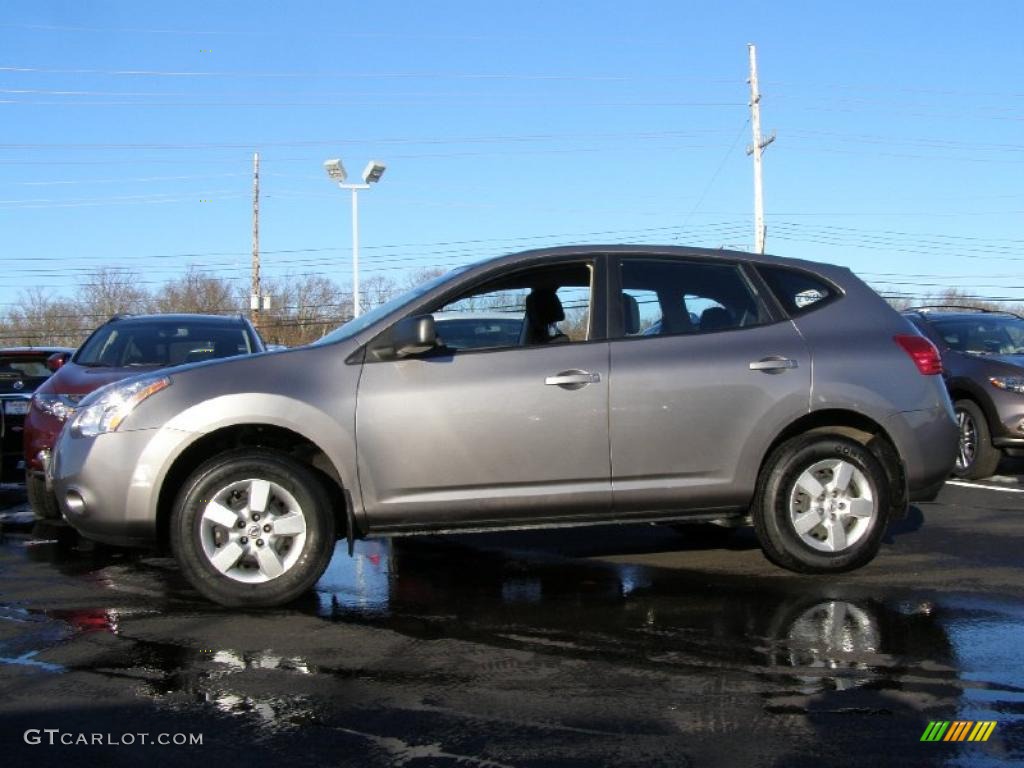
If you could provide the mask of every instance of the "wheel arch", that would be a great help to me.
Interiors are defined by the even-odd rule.
[[[163,477],[157,499],[156,520],[156,542],[158,549],[166,551],[168,547],[170,526],[174,503],[186,480],[204,462],[228,450],[246,447],[263,448],[281,452],[309,467],[323,482],[331,502],[339,535],[348,535],[352,518],[351,497],[347,492],[348,487],[341,473],[324,449],[311,439],[289,428],[267,423],[251,422],[222,427],[202,435],[178,454]]]
[[[791,423],[778,434],[765,452],[758,470],[758,484],[762,481],[768,460],[779,446],[798,435],[813,433],[838,434],[856,441],[866,448],[879,460],[888,477],[892,513],[897,516],[905,515],[909,502],[909,492],[906,471],[893,439],[879,422],[859,412],[843,409],[825,409],[808,413]]]
[[[995,434],[999,431],[1001,424],[997,410],[991,398],[986,396],[980,388],[972,382],[960,379],[954,379],[949,382],[948,389],[951,400],[955,402],[959,400],[968,400],[974,402],[980,409],[985,417],[990,434]]]

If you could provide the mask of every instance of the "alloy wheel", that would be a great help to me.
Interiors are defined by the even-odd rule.
[[[965,471],[974,464],[977,454],[978,437],[977,432],[977,427],[971,415],[962,409],[957,409],[956,415],[959,432],[959,448],[956,460],[956,468],[960,471]]]
[[[863,472],[850,462],[840,459],[828,459],[815,462],[798,476],[790,493],[789,504],[789,518],[793,528],[804,544],[816,550],[829,553],[842,552],[855,545],[868,531],[877,516],[877,507],[871,485]]]
[[[255,478],[230,483],[214,494],[203,508],[200,517],[199,536],[203,552],[212,566],[223,575],[236,581],[253,584],[266,582],[278,578],[293,567],[302,553],[307,527],[305,514],[293,495],[276,482]]]

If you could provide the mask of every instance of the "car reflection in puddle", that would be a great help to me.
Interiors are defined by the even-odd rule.
[[[123,677],[148,696],[171,707],[205,707],[252,720],[272,730],[340,723],[360,701],[416,701],[415,707],[469,713],[490,705],[495,691],[511,691],[525,721],[584,724],[610,702],[641,722],[667,718],[676,731],[728,733],[761,717],[797,715],[814,725],[821,714],[894,715],[923,727],[929,719],[1013,720],[1024,707],[1017,643],[1024,621],[1017,604],[981,603],[971,597],[882,591],[839,580],[755,578],[624,565],[501,546],[461,536],[358,542],[352,559],[342,545],[312,595],[286,610],[226,613],[179,589],[174,571],[124,569],[118,559],[96,560],[92,554],[70,556],[93,563],[61,566],[64,572],[101,585],[114,583],[113,595],[151,595],[151,604],[75,611],[48,610],[32,640],[8,648],[0,641],[0,657],[13,659],[89,635],[107,634],[112,642],[69,669]]]

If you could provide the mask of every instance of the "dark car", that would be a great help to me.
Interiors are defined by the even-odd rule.
[[[21,483],[24,476],[23,441],[24,422],[33,392],[73,353],[73,349],[62,347],[22,347],[0,349],[0,444],[2,448],[2,459],[0,463],[0,484]]]
[[[54,444],[65,422],[85,395],[105,385],[148,371],[211,359],[228,357],[265,351],[262,339],[245,317],[187,314],[115,316],[94,331],[60,370],[35,391],[25,419],[23,451],[30,504],[38,518],[60,518],[60,512],[55,500],[45,484],[45,467]]]
[[[1024,318],[1012,313],[973,308],[949,307],[922,307],[907,310],[903,313],[923,333],[938,346],[942,359],[944,377],[954,404],[960,432],[960,445],[954,474],[961,478],[978,479],[993,476],[1003,454],[1024,457]]]

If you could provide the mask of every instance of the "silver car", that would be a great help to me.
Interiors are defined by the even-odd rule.
[[[312,346],[185,366],[122,381],[89,395],[61,435],[51,468],[63,515],[82,535],[114,544],[169,547],[189,580],[204,596],[228,606],[277,606],[310,589],[327,566],[339,539],[410,533],[672,520],[738,522],[750,515],[766,557],[787,570],[825,574],[857,568],[874,558],[889,520],[912,501],[933,499],[955,462],[957,431],[936,348],[849,270],[835,266],[736,252],[653,246],[577,246],[525,252],[485,261],[441,276],[335,330]],[[444,338],[445,319],[458,318],[460,332]]]

